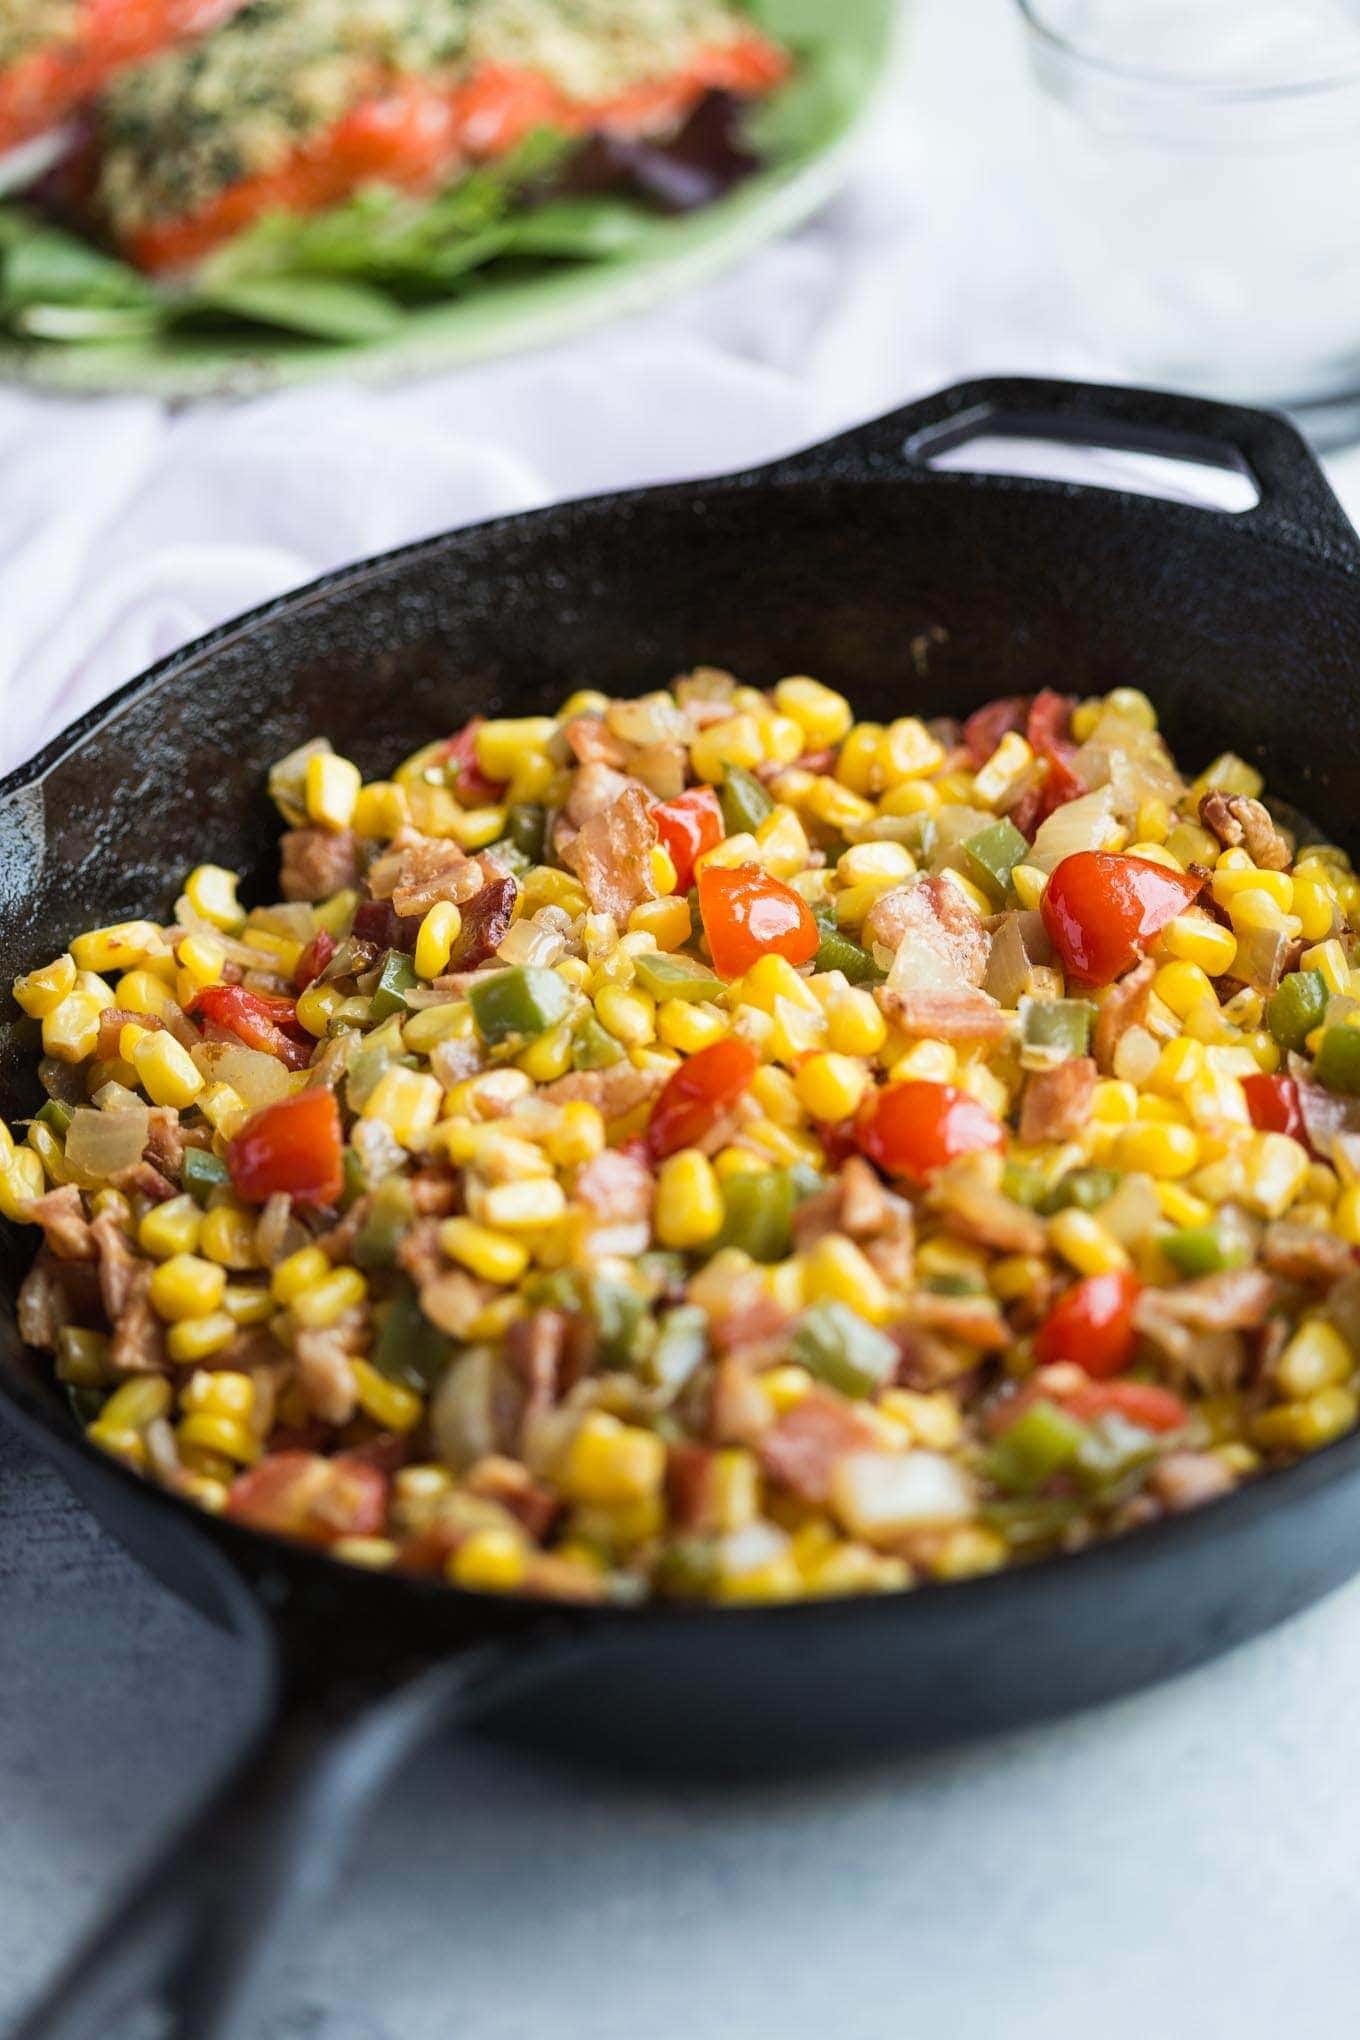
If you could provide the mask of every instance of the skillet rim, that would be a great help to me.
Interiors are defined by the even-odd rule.
[[[41,783],[133,704],[160,691],[235,640],[254,636],[285,614],[333,599],[360,601],[366,584],[389,570],[533,524],[602,516],[656,502],[682,507],[707,497],[830,488],[943,490],[1077,501],[1094,496],[1108,500],[1112,511],[1174,531],[1224,538],[1305,564],[1356,600],[1357,568],[1283,530],[1253,522],[1255,506],[1235,512],[1125,490],[1035,476],[935,470],[905,456],[901,470],[847,472],[837,465],[864,438],[919,407],[910,407],[752,469],[570,499],[441,531],[337,567],[231,618],[165,656],[86,710],[0,780],[0,805]],[[1354,1475],[1360,1465],[1359,1426],[1316,1452],[1188,1510],[1066,1552],[1006,1564],[996,1571],[863,1595],[813,1597],[782,1603],[691,1603],[646,1599],[633,1604],[570,1604],[550,1597],[471,1590],[418,1575],[358,1572],[358,1578],[420,1612],[488,1608],[534,1628],[551,1616],[559,1627],[630,1629],[659,1618],[670,1628],[794,1625],[808,1619],[870,1619],[897,1620],[903,1606],[981,1611],[998,1594],[1043,1596],[1077,1564],[1090,1591],[1173,1543],[1219,1542],[1261,1516]],[[272,1559],[331,1588],[354,1584],[357,1570],[318,1548],[212,1515],[98,1450],[79,1428],[54,1416],[37,1389],[0,1369],[0,1400],[18,1413],[20,1432],[36,1428],[52,1441],[49,1461],[70,1455],[150,1510],[160,1510],[188,1541],[205,1544],[225,1558],[262,1610],[268,1602],[262,1586]],[[961,384],[948,396],[1001,386]]]

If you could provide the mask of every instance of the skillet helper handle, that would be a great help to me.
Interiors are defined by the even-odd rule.
[[[291,1700],[100,1925],[12,2036],[12,2040],[114,2040],[128,2014],[152,2004],[170,2015],[158,2031],[163,2040],[254,2040],[282,1960],[301,1947],[338,1880],[360,1827],[397,1771],[436,1735],[472,1717],[518,1677],[527,1651],[519,1644],[491,1642],[393,1677],[382,1687]]]
[[[778,463],[761,473],[775,480],[898,478],[945,452],[987,435],[1149,454],[1246,474],[1259,491],[1258,503],[1232,517],[1239,527],[1355,572],[1360,569],[1360,538],[1331,488],[1313,452],[1295,427],[1278,414],[1172,392],[1021,377],[984,379],[956,385]],[[1206,508],[1197,514],[1218,518],[1227,513]]]

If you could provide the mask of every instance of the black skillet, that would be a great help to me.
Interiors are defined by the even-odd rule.
[[[756,473],[580,503],[441,537],[333,576],[179,653],[85,719],[0,787],[0,980],[48,959],[76,929],[170,905],[183,872],[204,855],[241,868],[271,897],[276,825],[260,792],[267,763],[318,730],[371,773],[474,712],[542,710],[582,683],[629,692],[704,661],[761,682],[806,670],[846,691],[865,715],[966,710],[989,697],[1051,684],[1076,692],[1134,683],[1157,699],[1174,749],[1192,763],[1228,743],[1266,767],[1272,787],[1346,841],[1360,796],[1360,544],[1300,438],[1275,417],[1167,395],[1017,380],[959,387]],[[88,1449],[13,1328],[13,1300],[32,1240],[0,1227],[0,1409],[164,1582],[240,1634],[257,1696],[254,1730],[215,1795],[53,1985],[16,2040],[107,2040],[129,2002],[159,1997],[182,2040],[246,2040],[274,1953],[296,1942],[358,1819],[398,1765],[438,1731],[465,1722],[608,1759],[709,1770],[795,1765],[903,1743],[921,1746],[1081,1706],[1180,1670],[1285,1616],[1360,1568],[1360,1434],[1209,1507],[1082,1555],[983,1579],[871,1600],[746,1609],[569,1610],[369,1575],[195,1512]],[[1260,501],[1240,515],[1045,481],[930,471],[931,457],[982,432],[1147,451],[1243,471]],[[0,1029],[0,1114],[34,1106],[32,1023]]]

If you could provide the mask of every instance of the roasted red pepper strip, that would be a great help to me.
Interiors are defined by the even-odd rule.
[[[383,1528],[386,1518],[388,1482],[382,1471],[356,1454],[343,1454],[330,1458],[300,1449],[273,1453],[233,1482],[227,1501],[226,1515],[261,1531],[323,1545],[343,1537],[375,1535]]]
[[[696,1052],[675,1069],[655,1102],[645,1137],[650,1155],[656,1160],[702,1141],[721,1117],[734,1106],[750,1084],[760,1063],[754,1050],[743,1040],[730,1036]]]
[[[333,1091],[318,1085],[283,1099],[258,1111],[228,1145],[227,1162],[237,1194],[248,1203],[263,1203],[275,1194],[287,1194],[300,1203],[321,1206],[335,1205],[343,1190],[343,1142],[339,1110]]]
[[[778,954],[794,965],[809,961],[820,947],[821,935],[811,909],[798,894],[755,864],[734,867],[708,866],[698,875],[699,906],[715,970],[724,977],[743,976],[764,954]]]
[[[1063,859],[1051,876],[1042,899],[1042,920],[1070,982],[1099,987],[1114,982],[1138,961],[1149,942],[1192,903],[1204,882],[1144,858],[1087,850]]]
[[[290,1069],[299,1070],[308,1066],[315,1043],[298,1025],[295,1002],[258,993],[239,985],[221,985],[201,988],[187,1010],[193,1015],[201,1016],[220,1036],[229,1036],[254,1049],[276,1056]]]
[[[694,865],[700,855],[716,846],[723,838],[725,832],[719,798],[712,787],[706,785],[696,787],[654,807],[651,812],[662,844],[670,856],[676,871],[676,891],[686,893],[694,883]]]
[[[1285,1076],[1260,1073],[1244,1077],[1241,1081],[1253,1127],[1258,1130],[1283,1133],[1305,1144],[1309,1142],[1301,1107],[1298,1088],[1294,1080]]]
[[[891,1085],[880,1091],[856,1127],[859,1148],[884,1171],[922,1183],[947,1163],[970,1153],[1000,1149],[1006,1138],[1002,1126],[983,1104],[955,1086],[927,1081],[910,1081]]]
[[[1041,1364],[1070,1361],[1098,1380],[1120,1373],[1131,1360],[1136,1340],[1133,1316],[1141,1285],[1130,1271],[1115,1271],[1083,1278],[1064,1292],[1036,1334],[1035,1355]]]

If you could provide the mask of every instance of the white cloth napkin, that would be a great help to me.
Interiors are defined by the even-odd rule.
[[[969,373],[1012,370],[1099,375],[1110,370],[1069,339],[1073,326],[1030,193],[1033,110],[1012,21],[990,0],[916,0],[913,27],[844,194],[799,234],[762,250],[708,289],[566,345],[399,387],[368,389],[336,383],[242,403],[172,413],[147,399],[63,402],[0,390],[0,768],[19,762],[73,717],[152,661],[233,614],[350,559],[480,518],[604,489],[719,471],[765,460]],[[1338,482],[1360,506],[1360,466],[1341,463]],[[1133,480],[1136,470],[1110,456],[1096,466],[1114,480]]]

